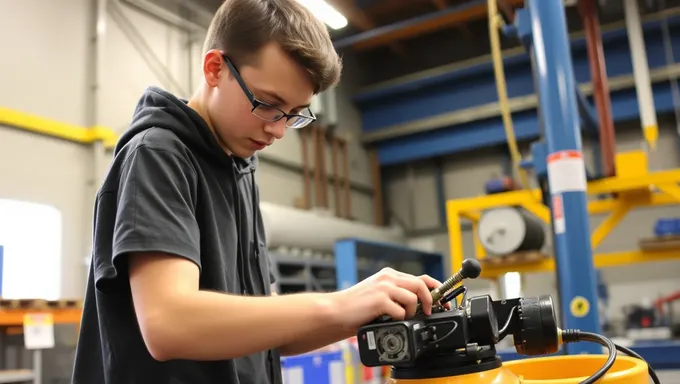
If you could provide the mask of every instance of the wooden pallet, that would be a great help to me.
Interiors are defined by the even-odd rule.
[[[550,256],[538,251],[529,251],[525,252],[521,252],[498,256],[487,256],[478,260],[484,265],[496,267],[500,266],[509,265],[528,264],[542,261],[550,257]]]
[[[77,309],[82,308],[82,300],[57,300],[51,301],[40,299],[0,299],[0,310],[23,309],[34,309],[38,310],[55,309]]]

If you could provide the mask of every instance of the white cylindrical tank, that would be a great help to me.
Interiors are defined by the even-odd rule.
[[[303,210],[274,204],[266,202],[260,202],[260,208],[262,213],[266,234],[268,247],[296,247],[325,252],[333,250],[334,244],[338,239],[347,238],[357,238],[371,241],[403,244],[405,240],[404,232],[397,228],[384,228],[351,221],[319,212]]]

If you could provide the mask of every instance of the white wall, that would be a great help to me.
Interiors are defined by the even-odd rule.
[[[33,115],[81,126],[88,126],[88,102],[93,99],[88,76],[93,55],[91,41],[94,19],[93,0],[0,0],[0,45],[2,52],[0,63],[0,107],[22,111]],[[89,146],[77,144],[0,125],[0,197],[40,202],[52,205],[61,210],[63,217],[63,236],[62,297],[81,297],[84,290],[84,258],[89,255],[94,190],[92,181],[104,174],[110,160],[110,152],[95,173],[93,149]],[[123,4],[118,4],[126,18],[133,24],[157,58],[165,65],[183,92],[179,92],[161,81],[126,35],[131,30],[122,26],[109,14],[105,28],[103,73],[100,91],[99,115],[96,124],[111,128],[119,132],[126,128],[138,99],[148,85],[159,85],[177,92],[180,96],[188,97],[200,80],[201,40],[189,46],[186,32]],[[290,206],[303,193],[301,173],[263,160],[257,174],[263,200]],[[262,158],[271,158],[299,167],[301,163],[299,135],[292,131],[282,140],[262,154]],[[367,158],[355,141],[350,147],[350,177],[352,181],[370,188],[370,178]],[[338,127],[339,133],[353,139],[360,128],[358,114],[351,104],[343,101],[338,105],[338,114],[343,117]],[[371,196],[365,192],[352,190],[352,214],[356,219],[369,223],[373,221]],[[338,90],[338,98],[342,99],[354,86],[349,73]],[[329,149],[326,172],[332,173]],[[333,196],[328,200],[333,208]]]
[[[616,320],[623,317],[621,307],[640,302],[645,298],[653,299],[659,296],[680,290],[680,261],[670,261],[603,269],[603,278],[609,286],[610,296],[610,306],[607,313],[609,317]],[[413,166],[414,172],[413,182],[409,183],[408,170],[404,167],[386,172],[387,207],[412,226],[415,231],[438,227],[439,212],[436,202],[434,165],[425,163]],[[504,157],[501,151],[489,149],[453,156],[445,159],[443,164],[445,192],[447,199],[465,198],[484,194],[484,185],[487,180],[502,175]],[[680,205],[660,208],[636,209],[629,214],[595,251],[600,252],[612,252],[636,249],[638,240],[653,235],[654,222],[660,217],[680,217]],[[661,117],[660,122],[660,135],[657,149],[650,161],[650,169],[667,169],[680,167],[678,147],[680,140],[677,135],[675,122],[672,117]],[[531,273],[524,276],[523,295],[550,294],[557,298],[557,284],[553,273]],[[635,121],[616,126],[617,151],[641,149],[639,123]],[[413,239],[411,243],[433,247],[448,257],[450,244],[446,234],[422,235]],[[463,236],[464,255],[471,258],[474,254],[472,231],[464,231]],[[477,293],[483,293],[493,288],[488,280],[468,282],[469,287]],[[584,148],[587,162],[592,162],[591,144],[584,138]],[[591,217],[591,231],[595,228],[606,216]],[[524,152],[528,153],[528,144],[522,144]]]

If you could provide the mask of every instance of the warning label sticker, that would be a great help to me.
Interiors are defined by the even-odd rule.
[[[553,224],[554,230],[556,234],[560,234],[565,233],[566,227],[564,216],[563,200],[561,194],[557,194],[552,197],[552,202]]]
[[[557,194],[567,192],[585,192],[587,187],[586,171],[582,153],[577,150],[568,150],[564,151],[558,151],[547,156],[547,167],[550,189],[552,194]]]

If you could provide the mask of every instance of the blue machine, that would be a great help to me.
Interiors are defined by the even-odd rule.
[[[537,86],[544,143],[537,143],[531,148],[538,177],[547,176],[549,191],[548,202],[553,213],[554,242],[562,319],[562,328],[576,329],[597,333],[602,333],[598,315],[597,276],[593,264],[586,195],[586,173],[583,161],[579,111],[584,112],[584,121],[592,125],[593,121],[589,108],[580,107],[573,67],[564,7],[561,0],[527,0],[527,7],[517,13],[515,30],[526,47],[531,53]],[[567,353],[601,353],[601,346],[578,343],[566,345]]]

